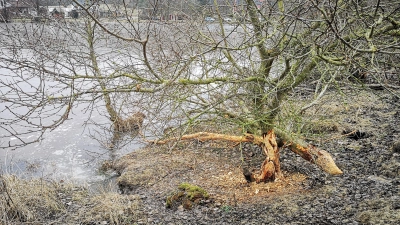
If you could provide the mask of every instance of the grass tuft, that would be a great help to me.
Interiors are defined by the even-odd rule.
[[[99,221],[106,221],[110,224],[134,224],[139,221],[143,220],[142,215],[143,215],[140,211],[141,206],[141,202],[138,196],[132,195],[121,195],[117,193],[104,193],[99,195],[95,196],[91,199],[91,203],[92,207],[82,212],[81,218],[85,218],[83,223],[91,223]]]
[[[54,217],[57,214],[64,211],[65,209],[64,205],[59,198],[58,195],[60,187],[58,184],[47,181],[43,179],[39,179],[23,180],[13,175],[2,175],[0,178],[0,212],[2,212],[0,216],[1,221],[6,223],[10,221],[31,222]]]

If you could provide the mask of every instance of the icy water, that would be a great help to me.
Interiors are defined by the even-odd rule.
[[[140,143],[134,141],[115,152],[110,152],[110,150],[103,148],[99,142],[92,138],[90,134],[94,133],[98,128],[93,125],[84,125],[89,118],[94,121],[101,122],[107,122],[107,118],[94,111],[90,116],[84,112],[82,108],[78,107],[73,110],[73,113],[66,122],[52,131],[45,133],[43,140],[39,142],[13,150],[4,149],[0,150],[0,156],[1,166],[3,173],[11,173],[26,176],[41,177],[50,178],[58,180],[68,180],[80,183],[88,183],[100,181],[108,178],[111,174],[103,174],[98,171],[98,167],[102,161],[113,157],[122,155],[141,147]],[[1,140],[7,142],[8,140],[3,139]],[[32,134],[31,138],[35,138]]]
[[[110,123],[102,106],[97,104],[102,104],[101,100],[100,103],[95,103],[93,110],[87,110],[87,104],[81,103],[73,108],[71,113],[66,121],[58,127],[51,131],[46,131],[41,141],[14,150],[8,149],[0,149],[0,174],[16,174],[28,177],[41,177],[59,180],[66,180],[84,184],[101,181],[110,177],[110,174],[103,174],[98,171],[100,163],[111,158],[120,156],[139,148],[143,145],[134,140],[122,148],[112,152],[108,149],[103,148],[99,142],[91,137],[94,133],[104,133],[99,127],[89,123],[93,121],[98,124],[109,125]],[[18,141],[16,137],[4,137],[10,134],[0,125],[0,143],[4,146],[10,143]],[[0,119],[4,121],[14,116],[4,108],[11,105],[0,99]],[[15,83],[9,71],[3,67],[0,61],[0,78],[4,83],[8,83],[7,79]],[[31,85],[36,86],[35,82],[39,83],[32,78],[29,82],[22,82],[18,84],[20,89],[29,92]],[[7,96],[9,88],[5,85],[0,86],[0,97],[7,99]],[[39,134],[33,133],[25,135],[26,141],[35,140]],[[26,109],[22,108],[14,112],[24,115]],[[104,136],[103,134],[102,138],[111,138]],[[50,121],[42,121],[45,123]],[[48,82],[47,85],[52,84]]]

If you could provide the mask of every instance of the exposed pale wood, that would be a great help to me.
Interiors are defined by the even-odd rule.
[[[267,135],[268,138],[264,138],[253,134],[246,134],[242,136],[226,135],[217,133],[199,132],[194,134],[184,135],[179,138],[173,138],[162,140],[153,141],[154,144],[165,144],[172,141],[197,139],[201,141],[216,140],[222,140],[236,142],[249,142],[261,146],[264,150],[269,158],[267,158],[262,167],[262,173],[266,173],[261,177],[253,177],[257,180],[263,177],[267,177],[270,172],[272,167],[269,162],[272,162],[273,168],[276,174],[277,169],[280,173],[280,167],[275,169],[275,165],[279,165],[279,152],[273,153],[274,152],[279,150],[278,145],[270,139],[273,137]],[[289,149],[309,162],[313,163],[320,167],[324,171],[332,175],[338,175],[343,173],[337,166],[332,157],[327,151],[318,149],[314,146],[306,144],[299,140],[294,141],[282,134],[278,135]],[[267,134],[275,136],[273,130]],[[275,150],[267,150],[272,147],[277,149]]]
[[[289,149],[299,155],[304,159],[319,166],[323,171],[332,175],[339,175],[344,173],[337,167],[332,157],[327,151],[318,149],[317,147],[311,145],[305,146],[303,146],[300,144],[293,143],[288,145]]]
[[[282,175],[280,168],[279,153],[279,149],[276,141],[276,137],[273,131],[272,130],[265,134],[263,136],[263,141],[261,145],[262,148],[266,156],[266,158],[261,167],[261,169],[258,175],[256,174],[253,175],[255,181],[258,182],[273,181],[277,178],[280,178]]]
[[[281,140],[290,150],[299,155],[304,159],[319,166],[323,171],[332,175],[339,175],[344,173],[337,167],[331,155],[325,150],[321,150],[314,146],[306,143],[300,139],[295,139],[289,136],[281,131],[277,131],[277,135]]]
[[[253,143],[257,145],[260,145],[263,141],[262,137],[257,136],[250,134],[246,134],[242,136],[238,136],[228,135],[216,133],[202,132],[192,134],[184,135],[180,138],[176,137],[163,140],[152,141],[154,142],[152,143],[159,144],[165,144],[172,141],[196,139],[200,141],[217,140],[222,140],[236,142],[240,143],[241,142],[249,142]]]

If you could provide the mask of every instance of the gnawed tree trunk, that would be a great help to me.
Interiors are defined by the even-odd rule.
[[[279,153],[279,149],[274,131],[272,130],[265,134],[261,137],[253,134],[246,134],[242,136],[227,135],[223,134],[203,132],[185,135],[179,138],[172,138],[164,140],[159,140],[152,142],[155,144],[164,144],[172,141],[196,139],[200,141],[215,140],[222,140],[235,142],[239,143],[243,142],[247,142],[255,144],[261,147],[266,155],[266,158],[262,165],[259,173],[254,173],[251,175],[251,179],[257,182],[273,181],[277,178],[283,177],[280,168]],[[281,139],[290,150],[299,155],[306,160],[317,165],[325,172],[332,175],[338,175],[343,173],[336,165],[331,155],[326,150],[320,150],[314,146],[305,144],[300,141],[296,142],[292,140],[286,139]]]
[[[268,133],[263,135],[262,142],[260,146],[263,150],[266,156],[266,158],[261,167],[260,172],[258,175],[253,173],[251,178],[257,182],[273,181],[274,180],[281,177],[282,175],[280,168],[279,151],[278,145],[277,145],[275,133],[271,129]]]

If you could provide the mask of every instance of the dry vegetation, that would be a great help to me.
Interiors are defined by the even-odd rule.
[[[1,199],[0,204],[1,216],[1,220],[5,223],[13,221],[17,221],[24,222],[39,221],[44,218],[52,218],[57,214],[65,211],[65,206],[60,200],[58,194],[61,189],[61,185],[40,179],[30,180],[23,180],[11,175],[12,176],[0,176],[0,195]]]
[[[24,180],[11,175],[1,175],[0,180],[1,184],[0,189],[0,224],[93,224],[97,222],[102,222],[106,224],[133,224],[144,219],[141,212],[141,201],[136,195],[123,195],[113,192],[105,192],[91,195],[87,189],[82,187],[78,187],[71,184],[59,183],[42,179],[38,179]]]
[[[300,109],[304,106],[294,98],[286,103],[283,107],[281,120],[279,120],[279,127],[293,130],[293,135],[299,135],[303,138],[319,143],[324,142],[331,142],[341,138],[347,134],[358,130],[367,132],[372,135],[380,135],[379,129],[373,125],[374,118],[370,118],[369,112],[373,112],[376,118],[384,118],[392,116],[397,112],[388,109],[388,103],[385,101],[391,101],[362,88],[358,88],[354,87],[340,92],[332,92],[328,93],[321,98],[318,105],[310,108],[299,116]],[[383,127],[388,124],[382,124]]]

